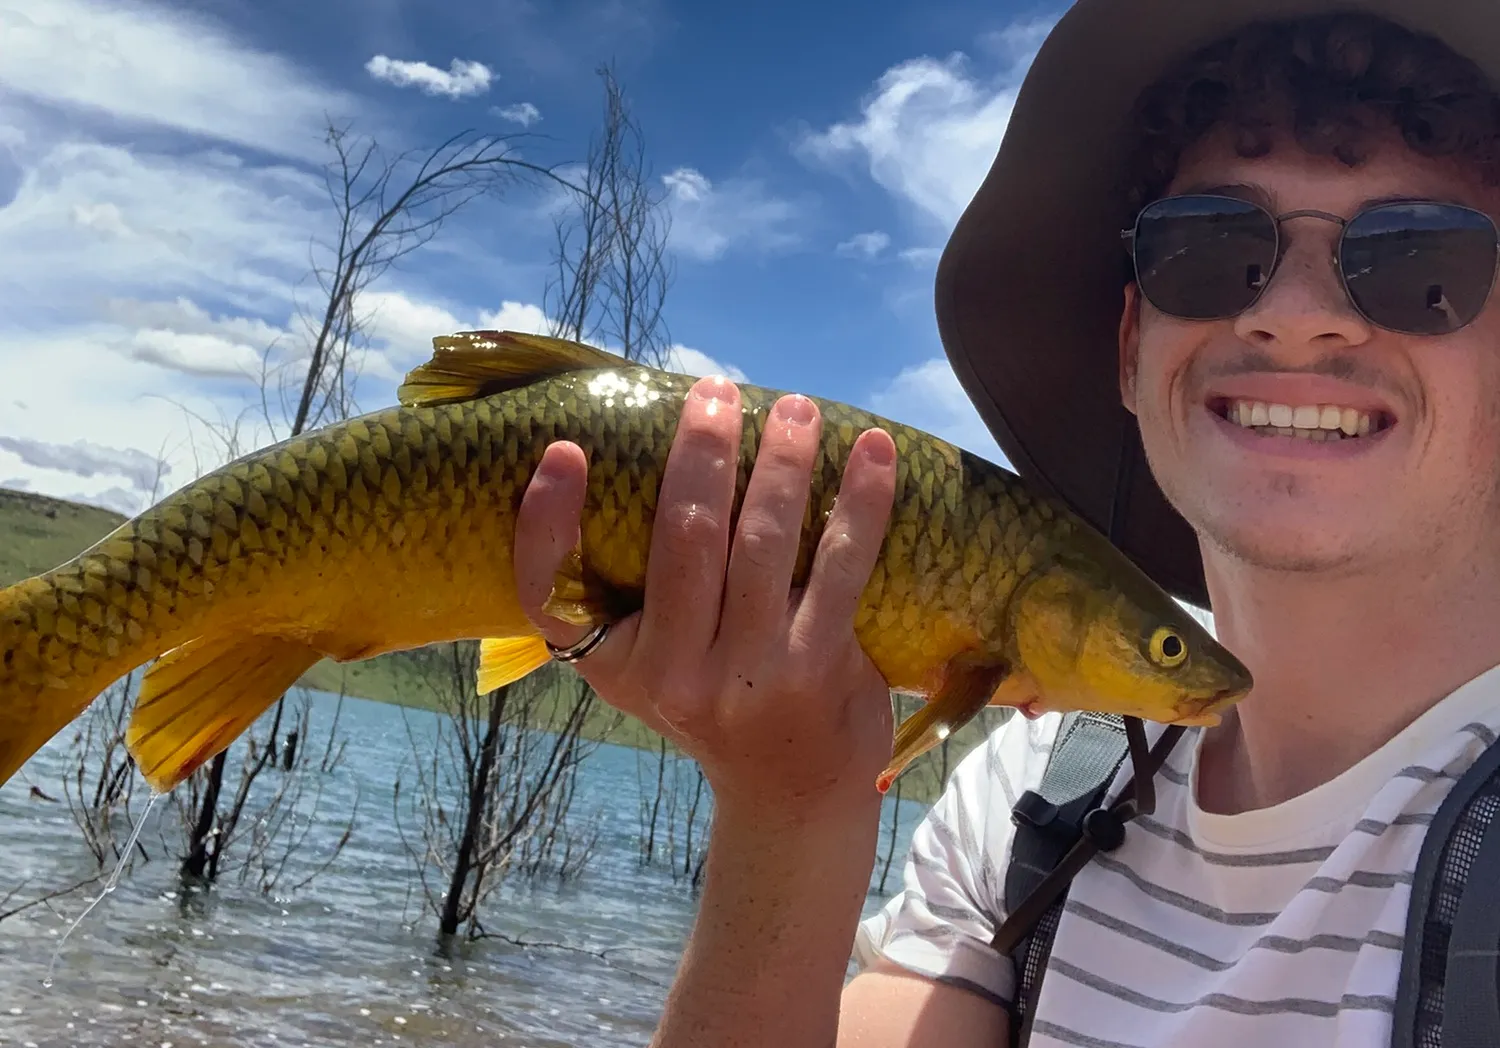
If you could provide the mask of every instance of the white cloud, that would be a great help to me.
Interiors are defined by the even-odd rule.
[[[477,328],[502,331],[506,330],[540,334],[548,334],[552,329],[543,309],[537,305],[505,300],[499,310],[480,312]]]
[[[884,387],[869,396],[870,410],[887,418],[925,431],[998,464],[1011,468],[959,383],[946,358],[937,357],[904,369]]]
[[[357,108],[351,97],[326,87],[283,58],[250,48],[232,37],[221,25],[188,10],[127,0],[0,0],[0,86],[33,102],[164,127],[284,155],[310,157],[320,154],[325,115],[351,117]]]
[[[671,217],[669,244],[675,251],[703,261],[716,260],[732,247],[742,244],[763,250],[773,250],[794,245],[800,240],[792,225],[799,211],[793,203],[770,194],[760,182],[747,179],[730,179],[716,185],[700,172],[690,167],[680,167],[662,177],[668,191],[667,204]]]
[[[838,244],[835,250],[839,256],[866,259],[873,259],[880,255],[890,244],[890,236],[882,231],[873,231],[858,234]]]
[[[746,373],[734,365],[723,363],[703,352],[681,344],[673,344],[668,351],[665,369],[671,371],[696,377],[721,376],[737,383],[744,383],[748,381]]]
[[[257,386],[264,360],[293,382],[308,339],[297,302],[316,307],[319,293],[310,271],[311,244],[329,242],[330,211],[322,178],[301,161],[327,158],[320,138],[324,109],[337,115],[344,102],[282,59],[251,51],[203,18],[130,0],[0,0],[0,158],[16,168],[0,172],[0,286],[7,291],[0,315],[1,471],[33,490],[134,512],[144,506],[138,463],[164,459],[174,480],[197,475],[273,439]],[[534,325],[541,309],[512,301],[474,317],[472,307],[422,301],[386,285],[366,298],[376,345],[358,362],[360,400],[389,405],[404,367],[426,357],[432,335],[496,319],[519,329]],[[271,412],[279,418],[278,389],[273,379]],[[134,134],[139,124],[152,124],[152,135]],[[58,55],[86,56],[63,66]]]
[[[382,54],[377,54],[366,63],[365,69],[375,79],[400,87],[414,86],[430,96],[444,96],[454,100],[488,92],[494,73],[481,62],[453,58],[447,71],[441,70],[425,62],[392,59]]]
[[[321,182],[307,173],[280,165],[250,166],[216,151],[171,156],[70,140],[39,151],[27,163],[28,170],[15,198],[0,211],[0,284],[26,291],[26,305],[77,308],[94,285],[108,285],[111,297],[216,296],[243,303],[285,301],[308,270],[309,239],[327,226],[328,211]],[[13,299],[6,308],[13,317],[21,304]]]
[[[953,225],[988,171],[1005,130],[1022,76],[1051,23],[1029,20],[984,38],[986,50],[1002,52],[1004,70],[993,76],[976,76],[967,57],[958,53],[942,59],[925,56],[904,61],[886,70],[862,103],[859,118],[805,134],[796,149],[806,161],[835,165],[852,160],[862,161],[874,181],[946,229]]]
[[[541,120],[541,113],[535,105],[529,102],[523,102],[517,104],[491,107],[490,112],[501,119],[527,127]]]
[[[941,256],[943,248],[939,247],[915,247],[901,250],[900,257],[914,267],[925,268],[931,268],[936,266]]]
[[[85,441],[61,444],[23,438],[0,436],[0,449],[9,452],[26,464],[37,468],[55,470],[86,478],[101,475],[127,479],[136,491],[148,493],[156,488],[160,479],[170,472],[170,467],[137,449],[102,446]]]

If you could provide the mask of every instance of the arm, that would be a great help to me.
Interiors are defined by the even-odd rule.
[[[999,1005],[967,990],[930,980],[883,960],[851,981],[843,993],[838,1048],[999,1048],[1009,1043],[1009,1016]]]
[[[803,397],[782,397],[770,413],[738,516],[733,507],[742,422],[738,391],[725,380],[704,379],[687,396],[657,495],[642,610],[615,623],[606,638],[575,666],[604,700],[661,732],[699,762],[713,790],[716,816],[698,919],[665,1009],[656,1048],[835,1048],[840,1042],[842,988],[876,849],[880,807],[875,780],[890,759],[893,733],[889,688],[854,636],[854,616],[880,550],[896,487],[896,449],[888,433],[870,430],[855,441],[804,588],[791,587],[821,427],[815,404]],[[558,566],[578,541],[589,465],[578,446],[558,442],[548,448],[530,482],[516,520],[514,564],[517,595],[536,629],[556,646],[577,643],[587,628],[552,619],[544,609]],[[953,996],[935,984],[926,994],[911,980],[888,1002],[866,997],[867,980],[851,1002],[850,1029],[960,1033],[934,1023],[928,1008]],[[980,1023],[973,1048],[992,1048]],[[941,1048],[968,1048],[965,1039],[950,1039]]]
[[[992,1048],[1004,1044],[1006,1015],[998,1005],[972,993],[918,976],[885,961],[843,987],[846,967],[876,848],[878,805],[821,824],[777,825],[761,813],[722,812],[716,820],[698,918],[654,1043],[655,1048],[723,1048],[774,1045],[781,1048]]]

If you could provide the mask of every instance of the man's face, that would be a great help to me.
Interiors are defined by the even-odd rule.
[[[1488,555],[1500,537],[1500,294],[1492,295],[1478,320],[1451,335],[1412,337],[1373,327],[1353,308],[1338,277],[1333,254],[1340,227],[1324,219],[1298,217],[1282,223],[1283,258],[1257,303],[1237,318],[1207,323],[1165,317],[1129,287],[1121,327],[1121,387],[1125,405],[1137,415],[1151,468],[1170,501],[1198,531],[1207,547],[1243,561],[1280,570],[1362,570],[1443,555]],[[1464,203],[1495,215],[1500,198],[1463,169],[1419,156],[1393,137],[1381,139],[1357,168],[1308,155],[1287,139],[1257,160],[1237,157],[1224,136],[1210,136],[1185,155],[1168,194],[1207,188],[1256,200],[1275,213],[1310,207],[1349,218],[1369,199],[1398,196]],[[1260,433],[1237,423],[1240,403],[1346,409],[1372,416],[1370,434],[1332,442]]]

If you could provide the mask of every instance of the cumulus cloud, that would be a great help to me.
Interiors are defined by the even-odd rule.
[[[669,244],[673,250],[702,261],[717,260],[733,247],[743,245],[762,250],[777,250],[795,245],[800,239],[794,228],[799,209],[790,201],[773,196],[758,180],[730,179],[716,185],[698,170],[688,167],[680,167],[663,176],[671,222]]]
[[[838,244],[835,250],[838,255],[851,258],[870,259],[878,257],[890,244],[890,236],[882,231],[873,231],[858,234]]]
[[[37,468],[58,471],[82,477],[107,476],[127,479],[136,491],[149,493],[157,487],[158,481],[170,471],[170,467],[156,458],[134,448],[117,448],[79,441],[69,444],[60,444],[25,438],[0,435],[0,448],[18,457],[23,463]]]
[[[507,330],[541,334],[547,334],[553,329],[542,308],[538,305],[505,300],[499,310],[485,310],[480,312],[477,328],[492,330]]]
[[[674,344],[669,348],[665,365],[666,370],[672,371],[697,377],[721,376],[737,383],[743,383],[749,381],[746,373],[734,365],[721,362],[704,352],[681,344]]]
[[[123,121],[149,124],[280,154],[310,158],[320,155],[325,114],[354,116],[358,108],[350,96],[325,86],[282,57],[257,50],[236,39],[221,25],[182,6],[151,5],[131,0],[0,0],[0,84],[21,99],[86,114],[104,114]]]
[[[248,380],[256,379],[262,360],[261,355],[252,348],[217,336],[202,334],[187,334],[166,330],[142,330],[134,333],[127,342],[127,351],[134,359],[168,368],[186,375],[202,378]]]
[[[218,297],[244,304],[286,301],[307,270],[309,237],[322,232],[329,220],[320,180],[305,172],[278,164],[251,165],[212,151],[177,155],[156,154],[103,144],[66,140],[40,149],[28,160],[29,171],[15,198],[0,213],[0,284],[25,291],[24,302],[12,298],[7,307],[12,317],[24,306],[76,309],[89,284],[107,285],[111,295],[140,298],[185,295],[193,298]]]
[[[946,229],[953,225],[987,172],[1005,130],[1021,79],[1051,23],[1028,21],[987,37],[981,44],[1000,55],[1003,70],[994,76],[977,74],[969,57],[957,53],[942,59],[926,56],[909,59],[888,69],[861,103],[859,117],[804,134],[795,150],[807,162],[831,166],[860,163],[876,183]]]
[[[522,102],[514,105],[491,107],[490,112],[501,119],[527,127],[541,120],[541,113],[535,105],[529,102]]]
[[[431,96],[442,96],[455,100],[487,92],[494,76],[491,70],[481,62],[453,58],[447,71],[441,70],[425,62],[392,59],[382,54],[376,54],[366,63],[365,69],[375,79],[399,87],[414,87]]]
[[[868,397],[871,410],[892,420],[924,430],[967,450],[1009,468],[1008,462],[965,394],[946,358],[936,357],[905,369]]]

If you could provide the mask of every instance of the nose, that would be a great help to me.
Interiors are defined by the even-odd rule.
[[[1263,348],[1341,348],[1359,345],[1372,337],[1372,327],[1353,307],[1339,277],[1333,252],[1337,229],[1306,228],[1320,223],[1288,221],[1281,229],[1286,252],[1257,301],[1236,319],[1235,331],[1244,342]]]

